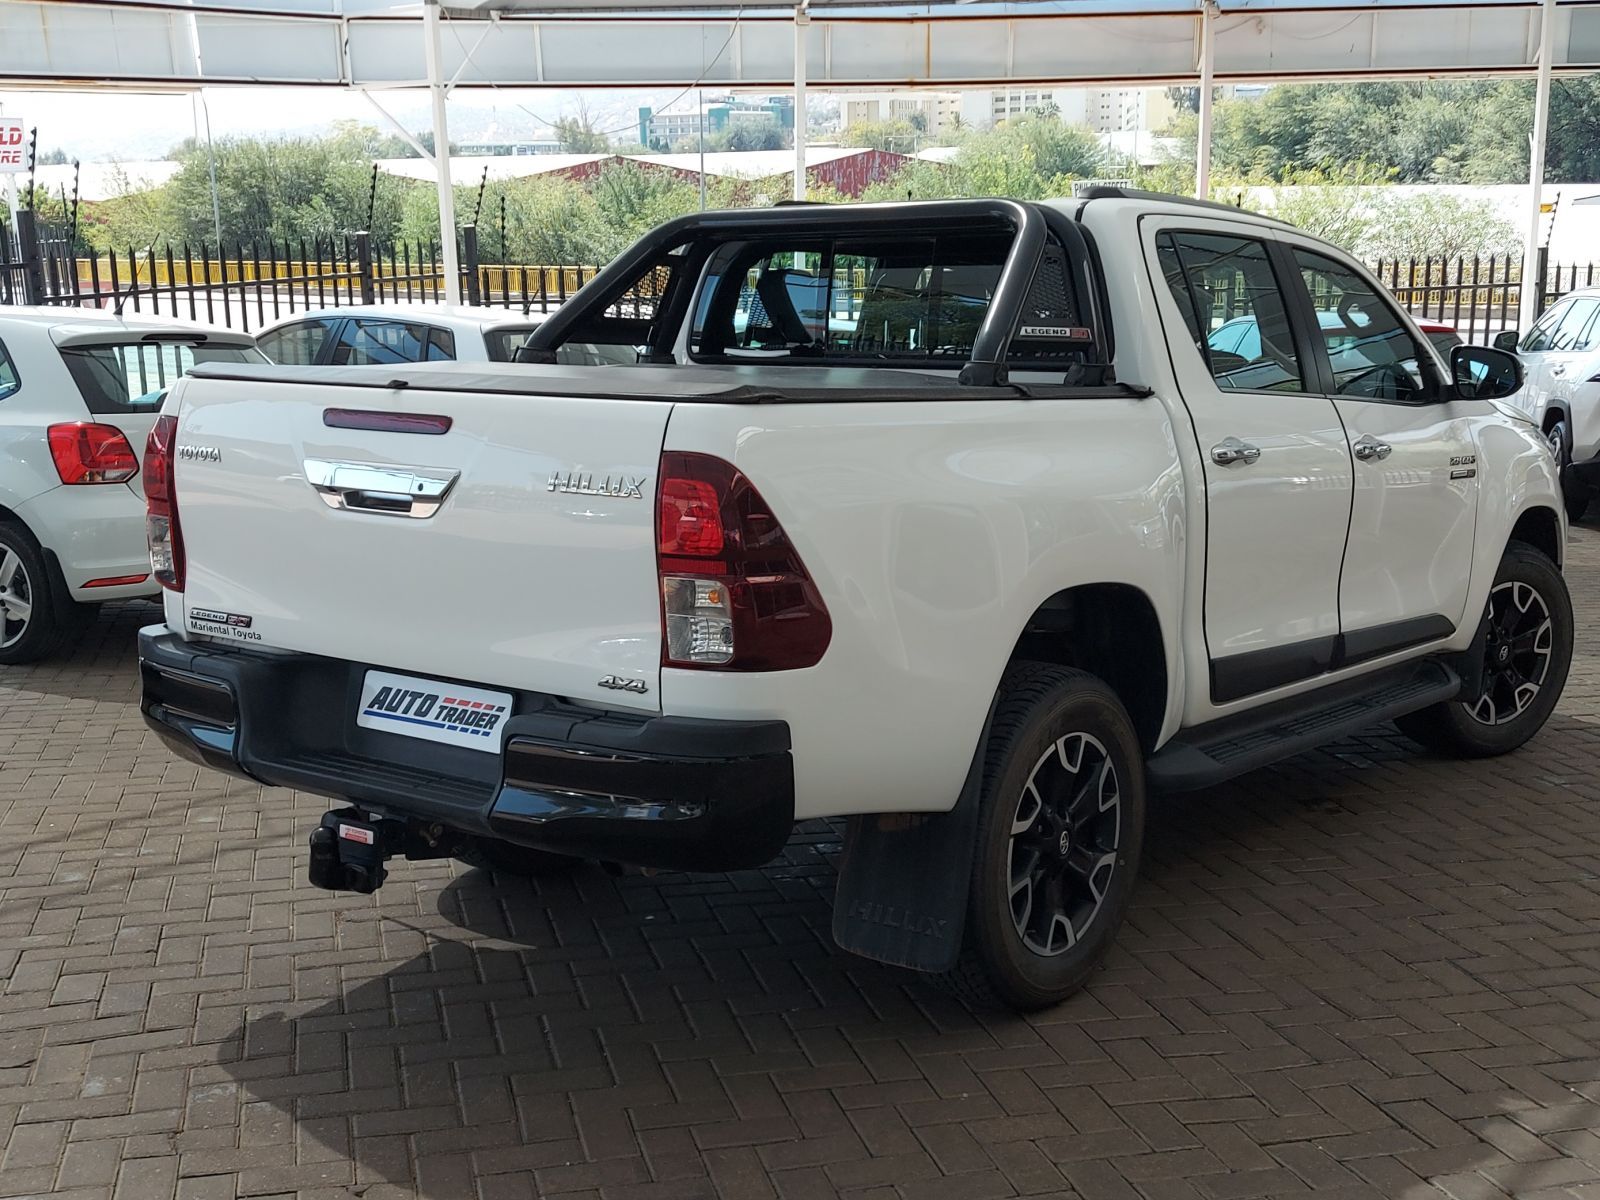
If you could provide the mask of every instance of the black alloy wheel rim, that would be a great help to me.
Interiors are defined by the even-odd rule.
[[[1036,762],[1020,793],[1012,818],[1008,864],[1008,906],[1013,924],[1024,945],[1035,954],[1050,958],[1070,950],[1088,931],[1104,902],[1116,870],[1121,830],[1121,795],[1117,773],[1104,744],[1088,733],[1076,732],[1058,739]]]
[[[1507,581],[1492,588],[1488,603],[1483,682],[1483,691],[1476,700],[1464,704],[1470,716],[1479,723],[1492,726],[1504,724],[1522,715],[1541,693],[1553,656],[1554,628],[1548,607],[1535,587],[1521,581]]]

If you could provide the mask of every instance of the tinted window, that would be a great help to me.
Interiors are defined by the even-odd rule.
[[[256,349],[247,347],[191,345],[166,341],[63,347],[60,352],[91,413],[99,414],[154,410],[160,403],[165,390],[197,363],[258,363],[268,361]]]
[[[290,365],[312,365],[316,362],[330,331],[329,321],[308,321],[284,327],[263,335],[258,341],[259,348],[274,363]]]
[[[1421,349],[1394,309],[1355,271],[1327,257],[1295,248],[1294,253],[1317,314],[1319,334],[1327,352],[1337,395],[1401,402],[1420,402],[1433,394],[1433,383],[1421,364]]]
[[[1161,234],[1157,247],[1161,268],[1195,346],[1221,389],[1254,391],[1305,391],[1304,379],[1289,326],[1284,298],[1262,242],[1229,236],[1187,232]]]
[[[1444,358],[1448,363],[1450,356],[1450,351],[1456,346],[1463,344],[1463,340],[1455,331],[1431,331],[1425,335],[1433,346]]]
[[[567,342],[556,349],[556,362],[561,365],[600,366],[637,363],[641,352],[639,347],[624,345],[598,345],[581,342]],[[486,350],[491,361],[513,362],[533,328],[504,328],[485,331]]]
[[[1600,308],[1600,300],[1588,297],[1581,297],[1573,300],[1567,307],[1550,336],[1550,344],[1544,348],[1555,351],[1581,351],[1589,348],[1592,338],[1591,330],[1596,313]]]
[[[1013,237],[1009,232],[875,236],[843,234],[800,242],[736,242],[723,245],[710,258],[695,314],[690,350],[697,355],[760,359],[856,359],[965,364],[986,317]],[[1050,305],[1049,323],[1074,324],[1076,315],[1059,302]]]
[[[0,342],[0,400],[8,397],[15,393],[20,387],[20,381],[13,362],[3,342]]]
[[[333,352],[332,363],[336,365],[386,365],[454,359],[455,354],[454,337],[449,331],[417,323],[380,319],[355,318],[347,321]]]
[[[1552,307],[1543,314],[1524,338],[1520,347],[1521,351],[1530,352],[1549,350],[1553,332],[1565,316],[1572,302],[1568,301]]]

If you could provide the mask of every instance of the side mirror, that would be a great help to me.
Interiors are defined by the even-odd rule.
[[[1524,379],[1523,365],[1516,356],[1499,349],[1470,345],[1459,345],[1452,349],[1450,359],[1455,391],[1458,398],[1479,400],[1498,399],[1511,395],[1522,387]]]
[[[1495,336],[1492,342],[1492,348],[1513,354],[1517,349],[1520,339],[1520,333],[1516,330],[1505,330]]]

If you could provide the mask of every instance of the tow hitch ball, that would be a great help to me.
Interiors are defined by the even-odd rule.
[[[376,891],[386,879],[385,860],[400,849],[406,832],[403,822],[365,817],[354,808],[327,812],[309,838],[309,880],[314,886],[330,890],[369,893]]]

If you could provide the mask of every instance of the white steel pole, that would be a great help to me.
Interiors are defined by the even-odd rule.
[[[795,40],[794,125],[793,138],[795,154],[793,186],[793,199],[804,201],[807,192],[806,147],[807,123],[806,106],[807,62],[806,55],[809,18],[803,4],[795,8],[794,22]]]
[[[424,15],[426,66],[431,102],[434,145],[433,159],[435,168],[440,218],[441,247],[446,303],[461,304],[461,284],[450,163],[449,139],[446,106],[448,92],[442,73],[440,43],[440,0],[425,0]]]
[[[1528,225],[1522,269],[1523,284],[1520,290],[1520,328],[1527,330],[1536,318],[1538,301],[1544,280],[1533,278],[1537,273],[1542,195],[1546,161],[1546,148],[1551,89],[1551,73],[1554,43],[1555,0],[1543,0],[1540,19],[1540,38],[1538,55],[1533,130],[1531,142]]]
[[[1215,5],[1208,0],[1202,7],[1200,22],[1200,46],[1197,150],[1195,196],[1200,199],[1210,199],[1211,147],[1213,116],[1214,28]]]

